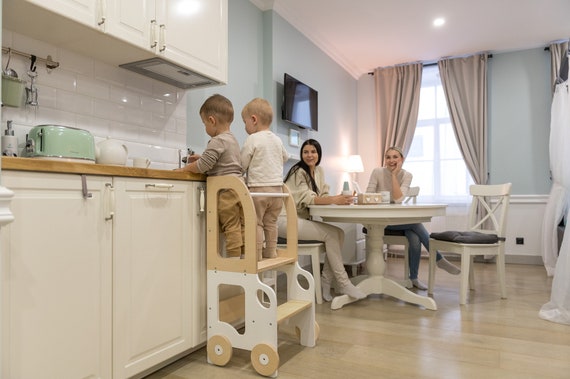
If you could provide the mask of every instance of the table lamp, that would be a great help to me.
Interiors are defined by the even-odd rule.
[[[354,174],[357,173],[364,172],[363,162],[360,155],[348,155],[346,170],[347,172],[352,174],[351,178],[352,180],[354,190],[358,193],[362,192],[358,184],[355,179]]]

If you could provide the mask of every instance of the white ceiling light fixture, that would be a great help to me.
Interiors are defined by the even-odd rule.
[[[445,23],[445,19],[441,17],[439,18],[434,19],[433,24],[436,27],[440,27],[444,25]]]

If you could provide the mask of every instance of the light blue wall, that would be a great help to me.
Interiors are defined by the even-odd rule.
[[[212,94],[219,93],[227,97],[233,102],[235,114],[232,130],[241,145],[245,141],[246,135],[240,113],[244,105],[254,97],[264,97],[273,105],[275,114],[272,129],[282,140],[289,153],[296,157],[299,157],[299,147],[289,145],[289,132],[291,128],[301,133],[301,142],[308,138],[318,139],[323,148],[323,163],[332,192],[341,191],[342,181],[347,178],[343,170],[344,156],[356,153],[357,83],[349,74],[280,16],[272,11],[262,12],[248,0],[230,0],[229,5],[229,73],[228,84],[224,86],[189,91],[187,96],[188,106],[188,145],[198,152],[203,151],[208,139],[198,114],[198,110],[205,99]],[[317,90],[319,94],[319,131],[315,132],[299,129],[281,120],[281,107],[283,92],[283,76],[285,71]]]
[[[542,48],[493,55],[489,62],[488,78],[489,88],[489,159],[490,183],[513,182],[513,194],[546,194],[550,192],[551,182],[549,178],[549,141],[551,96],[550,83],[550,55]]]
[[[342,170],[345,155],[360,153],[364,157],[367,171],[373,167],[377,149],[373,121],[373,87],[368,76],[364,76],[358,82],[304,36],[273,11],[262,12],[248,0],[233,0],[229,2],[229,80],[226,86],[188,91],[188,144],[199,153],[203,150],[208,140],[197,112],[204,100],[213,93],[222,93],[233,102],[236,114],[232,129],[241,144],[245,141],[246,135],[240,115],[241,108],[254,97],[264,97],[272,103],[275,113],[273,129],[281,138],[289,152],[297,158],[299,148],[288,145],[288,136],[290,128],[301,131],[301,139],[316,138],[323,146],[323,165],[333,192],[339,190],[346,175]],[[513,194],[546,194],[550,191],[548,143],[550,124],[549,54],[541,48],[495,55],[489,61],[489,166],[491,183],[513,182]],[[283,76],[285,71],[319,91],[319,133],[302,130],[281,121],[281,111]],[[367,176],[365,171],[359,181],[365,184]]]
[[[232,101],[234,108],[234,121],[230,127],[241,145],[247,136],[241,116],[241,110],[245,104],[255,97],[264,97],[263,87],[264,83],[264,30],[262,12],[248,0],[230,0],[228,4],[229,23],[228,28],[229,32],[228,51],[229,60],[228,65],[228,85],[199,89],[189,90],[187,94],[188,129],[187,140],[187,145],[200,154],[203,151],[209,138],[206,133],[198,113],[203,102],[211,95],[217,93],[222,94]]]

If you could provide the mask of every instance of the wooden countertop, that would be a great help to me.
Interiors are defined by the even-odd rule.
[[[205,175],[169,170],[163,170],[122,166],[70,162],[62,160],[52,160],[37,158],[32,158],[10,157],[3,156],[1,159],[1,170],[8,170],[43,172],[92,175],[109,176],[134,177],[177,180],[200,181],[205,181],[206,177]]]

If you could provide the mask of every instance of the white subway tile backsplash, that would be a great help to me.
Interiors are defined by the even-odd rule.
[[[41,124],[56,124],[81,128],[89,131],[94,135],[96,143],[108,137],[122,141],[129,150],[129,165],[133,156],[148,157],[152,162],[150,167],[161,169],[173,169],[179,167],[179,149],[186,150],[186,91],[168,85],[140,75],[52,45],[3,29],[2,34],[3,46],[11,47],[17,50],[43,57],[50,56],[61,64],[58,68],[50,70],[37,64],[38,107],[27,106],[18,108],[3,107],[1,133],[5,129],[7,120],[12,120],[21,149],[25,144],[25,137],[31,127]],[[22,79],[30,81],[27,74],[30,63],[29,59],[13,55],[9,65],[14,68]],[[4,68],[6,55],[2,54]]]
[[[79,94],[62,90],[56,90],[56,106],[55,108],[66,111],[70,111],[77,114],[84,114],[88,115],[92,114],[93,105],[93,101],[91,97],[86,96]]]
[[[38,103],[42,105],[42,107],[56,108],[57,92],[55,88],[41,85],[38,85]]]
[[[114,85],[110,85],[109,97],[110,101],[115,102],[130,108],[140,109],[141,105],[141,99],[139,94],[133,92],[128,90],[123,87],[118,87]]]
[[[110,89],[110,84],[97,80],[92,77],[88,77],[83,75],[77,75],[76,86],[77,92],[89,96],[100,99],[109,99]]]
[[[122,105],[103,100],[97,99],[93,99],[93,115],[100,118],[107,119],[118,122],[124,122],[126,118],[125,115],[125,107]]]
[[[61,60],[60,67],[54,71],[61,69],[86,76],[93,77],[94,69],[94,63],[93,59],[84,56],[71,51],[62,49],[58,49],[58,59]]]
[[[70,71],[66,71],[65,69],[56,68],[56,69],[44,73],[40,70],[38,73],[37,80],[38,85],[49,87],[56,89],[60,89],[68,91],[76,91],[76,78],[75,74]]]
[[[96,80],[100,80],[109,84],[121,87],[125,87],[125,70],[120,68],[115,67],[103,62],[93,61],[93,76]]]
[[[153,94],[153,84],[154,80],[148,78],[141,75],[127,70],[122,68],[117,69],[121,70],[125,78],[125,85],[127,89],[144,94],[151,95]]]
[[[141,104],[142,108],[156,114],[163,115],[165,114],[165,105],[163,100],[149,96],[145,95],[141,95]]]

